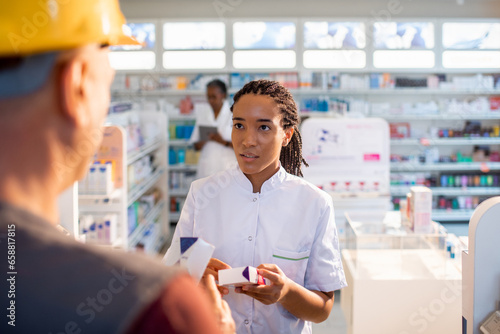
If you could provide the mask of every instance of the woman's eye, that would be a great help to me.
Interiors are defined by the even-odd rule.
[[[239,129],[243,128],[243,125],[240,123],[235,123],[234,126],[235,129]]]
[[[266,131],[271,129],[270,128],[268,125],[263,125],[259,127],[261,128],[261,129]]]

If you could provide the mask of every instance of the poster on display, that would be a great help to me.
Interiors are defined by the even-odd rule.
[[[310,167],[303,170],[304,178],[335,196],[354,196],[363,194],[384,195],[389,195],[390,152],[389,143],[389,126],[385,120],[376,118],[356,119],[313,118],[305,120],[302,125],[301,132],[303,139],[303,155]]]

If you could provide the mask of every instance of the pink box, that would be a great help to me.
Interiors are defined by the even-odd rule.
[[[262,285],[266,284],[264,278],[257,273],[257,268],[250,266],[245,267],[240,267],[222,270],[219,270],[218,273],[219,280],[218,281],[219,285],[223,285],[240,286],[249,284]]]

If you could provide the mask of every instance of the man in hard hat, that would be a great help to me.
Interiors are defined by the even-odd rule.
[[[79,243],[58,231],[57,196],[86,173],[89,162],[100,142],[101,129],[107,113],[111,83],[114,75],[108,60],[108,45],[137,43],[121,31],[124,21],[117,0],[33,0],[13,1],[1,0],[0,7],[0,247],[2,256],[0,333],[197,333],[234,332],[234,324],[226,303],[221,300],[212,276],[206,278],[207,293],[197,287],[188,275],[141,255],[107,251]]]

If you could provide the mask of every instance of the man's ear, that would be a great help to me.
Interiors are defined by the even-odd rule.
[[[59,87],[59,95],[61,111],[66,119],[74,125],[84,127],[88,126],[90,121],[86,106],[88,96],[86,96],[85,84],[87,72],[84,60],[73,57],[60,65],[60,72],[58,85]]]
[[[294,127],[292,126],[290,127],[289,127],[284,130],[285,134],[285,136],[283,140],[282,146],[287,146],[291,139],[293,135],[294,131]]]

